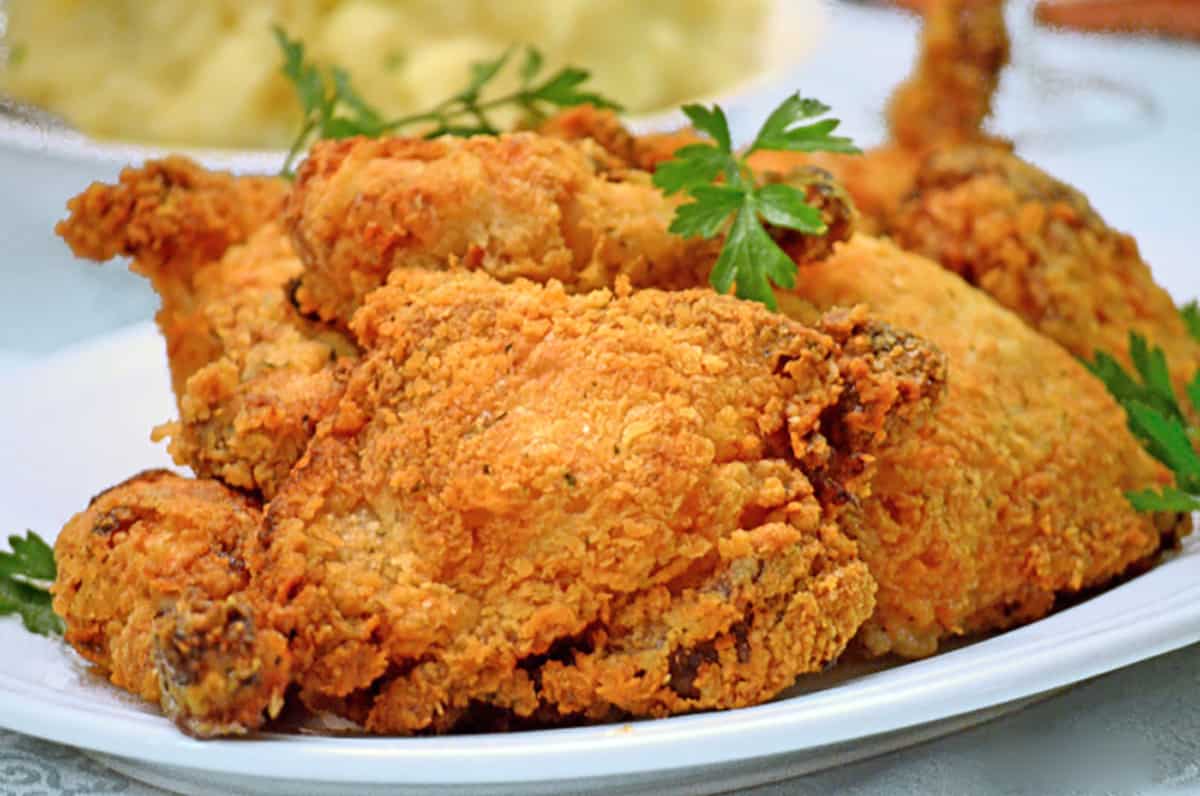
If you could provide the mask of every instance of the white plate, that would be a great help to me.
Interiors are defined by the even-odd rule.
[[[175,789],[261,792],[452,792],[486,784],[489,792],[573,791],[716,790],[779,779],[910,744],[989,718],[1048,691],[1200,640],[1200,544],[1194,543],[1151,572],[1091,600],[1032,625],[917,662],[887,667],[842,668],[804,683],[794,696],[755,708],[622,725],[510,734],[410,739],[264,735],[254,739],[200,742],[187,738],[153,710],[108,687],[60,643],[27,634],[11,618],[0,621],[0,726],[90,750],[125,773]],[[9,374],[0,391],[0,452],[0,529],[34,528],[48,537],[95,493],[142,468],[165,465],[165,454],[146,440],[150,424],[173,415],[161,343],[152,326],[142,325],[63,353],[40,364]]]

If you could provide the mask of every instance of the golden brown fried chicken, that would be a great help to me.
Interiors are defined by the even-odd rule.
[[[193,300],[206,325],[217,355],[189,377],[178,399],[180,419],[156,430],[156,436],[171,436],[169,451],[177,463],[190,466],[200,476],[217,478],[230,485],[272,497],[303,452],[319,420],[333,407],[358,356],[355,345],[343,334],[300,316],[289,296],[302,269],[286,237],[274,223],[265,224],[246,244],[230,248],[220,260],[196,271],[192,284]]]
[[[919,59],[912,76],[898,88],[891,100],[888,111],[889,124],[893,138],[902,148],[914,151],[928,151],[935,147],[979,140],[983,123],[991,113],[992,101],[1001,73],[1009,58],[1009,40],[1003,14],[1005,0],[933,0],[926,8]]]
[[[652,133],[635,136],[628,130],[614,112],[589,105],[582,105],[567,109],[545,121],[538,129],[539,134],[569,141],[591,140],[609,154],[617,165],[652,172],[658,164],[673,157],[676,150],[686,145],[706,141],[689,127],[671,132]]]
[[[890,234],[905,248],[926,255],[989,294],[1078,357],[1091,360],[1097,350],[1113,353],[1130,366],[1128,335],[1132,330],[1165,350],[1180,395],[1200,367],[1200,344],[1190,336],[1170,295],[1156,284],[1133,238],[1109,227],[1081,193],[1007,152],[984,147],[960,147],[933,155],[919,171],[915,191],[888,223]]]
[[[268,511],[258,586],[278,607],[274,626],[292,638],[296,683],[309,706],[339,711],[376,732],[449,731],[482,706],[543,723],[664,714],[758,703],[835,658],[873,608],[873,585],[841,526],[840,511],[866,493],[873,453],[898,422],[926,413],[942,387],[942,357],[919,341],[867,320],[861,311],[835,314],[818,330],[711,291],[568,294],[561,285],[502,284],[481,273],[452,275],[402,270],[367,299],[352,325],[367,353],[339,404]]]
[[[298,295],[302,307],[345,325],[368,293],[382,285],[393,268],[480,269],[505,282],[524,277],[542,283],[555,278],[575,293],[613,285],[620,274],[636,285],[678,288],[703,285],[721,244],[717,241],[684,240],[667,232],[677,201],[666,198],[651,184],[649,174],[631,169],[607,170],[613,157],[589,139],[571,142],[530,133],[466,139],[356,139],[316,143],[301,169],[285,215],[306,268]]]
[[[207,171],[185,159],[175,158],[124,171],[119,185],[96,184],[70,202],[71,216],[57,227],[78,255],[100,259],[120,253],[133,256],[132,269],[148,277],[163,301],[156,320],[165,338],[180,419],[157,432],[172,437],[170,452],[177,463],[189,466],[199,475],[271,497],[303,450],[318,420],[336,398],[356,349],[347,336],[300,316],[289,295],[302,269],[285,234],[269,219],[280,212],[285,184],[276,179],[235,177]]]
[[[83,656],[100,667],[116,685],[159,705],[188,732],[199,735],[240,733],[255,728],[281,708],[288,679],[289,658],[285,638],[259,623],[256,606],[246,590],[249,580],[247,549],[257,535],[262,515],[257,503],[214,482],[191,480],[161,470],[142,473],[94,498],[87,509],[70,520],[57,538],[55,553],[58,569],[53,608],[66,622],[66,640]]]
[[[781,295],[783,311],[805,320],[830,307],[866,302],[879,317],[923,336],[945,352],[949,361],[948,393],[927,424],[881,449],[871,496],[861,503],[862,517],[850,528],[879,587],[876,612],[860,632],[860,642],[870,653],[921,656],[934,652],[942,638],[1003,628],[1046,615],[1057,596],[1102,584],[1156,552],[1164,538],[1190,529],[1188,515],[1137,514],[1124,497],[1125,491],[1170,484],[1171,474],[1150,458],[1126,428],[1124,413],[1101,384],[1064,350],[1028,327],[1020,319],[936,264],[881,241],[858,236],[825,262],[801,268],[796,295]]]
[[[157,319],[166,341],[176,395],[181,394],[186,380],[196,369],[216,358],[217,345],[211,337],[191,279],[196,269],[219,259],[230,246],[245,241],[260,227],[280,213],[288,183],[277,178],[235,176],[206,170],[184,157],[171,157],[122,170],[118,184],[95,183],[68,203],[70,215],[55,228],[77,256],[100,262],[124,255],[132,258],[131,269],[151,280],[163,303]]]

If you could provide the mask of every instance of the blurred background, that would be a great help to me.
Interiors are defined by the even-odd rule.
[[[468,62],[493,56],[513,42],[535,42],[545,53],[548,68],[568,62],[593,69],[597,88],[624,101],[639,129],[672,127],[680,117],[663,111],[688,98],[719,98],[743,140],[782,96],[798,88],[831,104],[856,142],[869,146],[883,139],[882,109],[891,90],[912,66],[919,28],[918,0],[679,0],[650,4],[624,0],[529,0],[523,3],[406,1],[163,2],[43,0],[0,0],[0,242],[0,368],[10,367],[153,315],[156,301],[145,281],[112,264],[100,267],[75,261],[52,232],[67,200],[95,179],[113,180],[122,165],[181,147],[209,165],[264,171],[275,170],[299,118],[296,102],[278,71],[282,59],[269,31],[276,22],[307,43],[312,56],[347,67],[367,98],[392,113],[426,107],[463,85]],[[1192,0],[1087,0],[1044,4],[1037,22],[1033,0],[1011,0],[1008,11],[1013,41],[1012,65],[1004,74],[991,129],[1016,141],[1019,153],[1083,190],[1109,223],[1136,236],[1157,277],[1181,300],[1200,295],[1200,270],[1192,266],[1197,239],[1194,211],[1200,164],[1194,142],[1200,127],[1200,43],[1200,7]],[[1152,28],[1158,32],[1085,33],[1076,28],[1099,25]],[[1048,9],[1052,21],[1066,9],[1070,30],[1044,24]]]

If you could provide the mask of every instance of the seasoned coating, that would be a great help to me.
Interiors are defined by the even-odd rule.
[[[993,98],[1002,71],[1009,59],[1009,39],[1003,13],[1004,0],[932,0],[926,9],[918,62],[911,77],[897,89],[889,104],[888,119],[893,140],[905,150],[928,151],[936,146],[975,141],[980,138],[982,125],[991,112]]]
[[[255,539],[262,519],[259,504],[214,482],[191,480],[160,470],[145,472],[102,493],[65,525],[54,546],[59,575],[53,588],[55,611],[66,621],[66,640],[84,657],[99,666],[114,684],[158,705],[185,730],[196,735],[235,734],[254,729],[281,708],[288,677],[289,658],[284,637],[258,623],[252,600],[244,592],[249,582],[247,548]]]
[[[191,467],[199,476],[217,478],[230,485],[271,497],[305,447],[319,419],[337,397],[357,349],[346,335],[300,316],[290,297],[302,269],[287,237],[269,217],[280,213],[286,183],[276,179],[240,177],[210,172],[180,157],[124,170],[119,185],[95,184],[70,202],[71,214],[57,229],[79,255],[98,259],[125,253],[133,257],[131,269],[148,277],[163,301],[156,319],[165,338],[180,419],[156,430],[157,438],[171,436],[170,453],[177,463]]]
[[[197,268],[219,259],[230,246],[247,240],[253,232],[280,212],[288,183],[277,178],[243,177],[208,171],[184,157],[175,156],[122,170],[118,184],[95,183],[68,202],[69,217],[57,224],[56,231],[79,257],[100,262],[119,256],[132,257],[130,269],[150,279],[163,304],[157,319],[166,342],[177,396],[191,373],[215,358],[215,343],[210,340],[202,309],[197,304],[191,277]]]
[[[306,269],[297,296],[303,308],[345,325],[368,292],[382,285],[393,268],[481,269],[504,282],[524,277],[540,283],[556,278],[574,293],[613,285],[620,274],[637,286],[653,286],[672,289],[703,285],[719,250],[720,241],[684,240],[667,232],[677,201],[665,197],[651,184],[649,174],[632,169],[607,170],[613,158],[590,139],[570,142],[530,133],[494,137],[325,141],[317,143],[300,169],[295,190],[287,204],[286,219]]]
[[[889,232],[902,247],[927,256],[986,292],[1075,355],[1090,360],[1098,349],[1114,354],[1129,367],[1128,334],[1134,330],[1165,350],[1180,396],[1200,366],[1200,344],[1190,336],[1170,295],[1156,284],[1132,237],[1110,228],[1080,192],[1008,152],[985,147],[960,147],[933,155],[920,169],[914,193],[889,222]]]
[[[545,121],[538,129],[539,134],[569,141],[591,140],[611,156],[615,165],[652,172],[658,164],[673,157],[676,150],[686,145],[708,141],[689,128],[668,132],[651,133],[635,136],[623,124],[614,112],[589,105],[582,105],[567,109]]]
[[[805,320],[824,308],[866,302],[881,318],[921,335],[944,351],[949,361],[948,392],[930,420],[914,432],[881,449],[871,496],[861,503],[862,518],[850,528],[878,585],[877,610],[859,634],[860,645],[873,654],[893,653],[913,657],[931,654],[944,637],[995,630],[1042,617],[1051,609],[1056,596],[1100,585],[1157,552],[1163,539],[1190,530],[1189,515],[1137,514],[1124,497],[1125,491],[1170,484],[1170,474],[1148,456],[1127,430],[1123,411],[1073,357],[985,295],[930,261],[882,241],[857,236],[826,262],[801,268],[797,294],[780,296],[783,311]]]
[[[834,314],[821,332],[711,291],[568,294],[561,285],[501,284],[484,275],[395,271],[388,286],[373,293],[353,322],[366,356],[287,484],[267,510],[260,588],[278,607],[274,626],[291,638],[300,695],[310,707],[335,710],[382,734],[450,730],[476,720],[480,707],[541,723],[647,716],[758,703],[835,659],[873,607],[873,583],[840,526],[841,510],[866,494],[873,453],[888,437],[891,417],[926,413],[942,387],[943,359],[920,341],[867,321],[862,311]]]
[[[302,268],[280,227],[268,222],[244,245],[231,247],[219,261],[196,270],[192,283],[192,299],[214,345],[213,359],[190,375],[178,396],[179,420],[156,429],[156,438],[171,436],[169,451],[177,463],[191,467],[199,476],[216,478],[229,485],[259,493],[270,500],[302,454],[319,421],[335,403],[359,354],[346,335],[300,316],[289,297]]]

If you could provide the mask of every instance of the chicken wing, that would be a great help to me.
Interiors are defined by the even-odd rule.
[[[184,157],[171,157],[122,170],[118,184],[95,183],[67,204],[71,215],[56,226],[56,230],[78,257],[102,262],[121,255],[132,257],[131,269],[149,279],[163,302],[157,320],[166,341],[175,392],[180,395],[188,377],[200,367],[216,358],[217,345],[211,338],[192,278],[197,269],[219,259],[230,246],[246,241],[259,227],[279,214],[288,186],[279,178],[241,177],[206,170]]]
[[[55,543],[58,578],[54,586],[54,610],[66,621],[66,640],[84,657],[98,666],[114,684],[158,705],[188,732],[200,735],[241,733],[259,726],[266,716],[277,714],[282,705],[290,664],[285,638],[259,622],[260,613],[246,590],[249,583],[248,546],[252,546],[262,520],[259,504],[214,482],[190,480],[161,470],[142,473],[94,498],[87,509],[69,521]]]
[[[862,311],[834,314],[817,330],[711,291],[568,294],[561,285],[502,284],[481,273],[452,275],[402,270],[369,297],[352,324],[367,354],[300,464],[267,511],[260,588],[278,606],[275,627],[291,639],[301,697],[312,707],[337,710],[376,732],[444,731],[478,719],[481,707],[546,724],[756,704],[836,658],[873,607],[873,584],[841,526],[841,510],[866,494],[874,452],[897,428],[927,412],[942,390],[942,356],[914,338],[867,321]]]
[[[300,316],[290,297],[302,268],[286,236],[271,219],[280,213],[286,184],[277,179],[242,177],[210,172],[182,158],[172,158],[123,171],[119,185],[95,184],[68,204],[72,214],[57,229],[79,256],[100,259],[122,254],[133,256],[131,269],[148,277],[163,301],[156,319],[165,339],[180,419],[156,430],[157,437],[172,436],[169,450],[177,463],[191,467],[197,474],[270,497],[302,452],[319,418],[337,396],[357,349],[346,335]]]
[[[1124,413],[1099,382],[1062,348],[1038,334],[993,300],[934,263],[882,241],[858,236],[827,261],[802,268],[796,294],[780,296],[783,311],[809,321],[822,309],[865,302],[884,319],[923,336],[944,351],[949,361],[948,392],[930,422],[880,450],[871,496],[861,503],[862,518],[850,528],[879,587],[876,611],[860,633],[860,644],[873,654],[895,653],[912,657],[931,654],[944,637],[1003,628],[1044,616],[1058,596],[1105,583],[1158,551],[1165,540],[1190,530],[1189,515],[1136,513],[1126,500],[1125,491],[1170,484],[1172,476],[1149,456],[1126,429]]]

